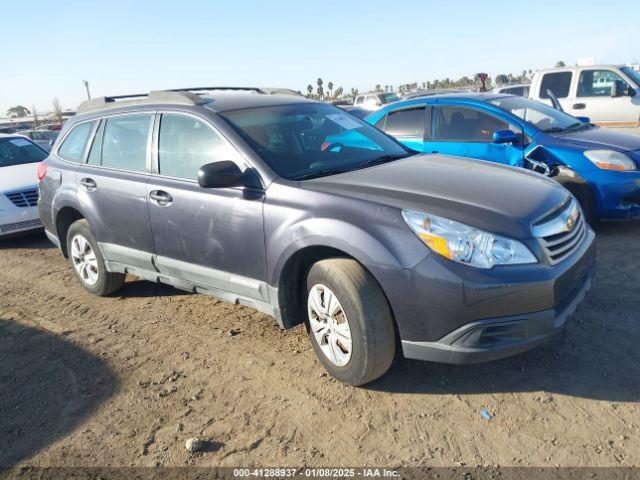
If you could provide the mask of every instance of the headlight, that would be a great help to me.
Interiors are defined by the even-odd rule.
[[[625,171],[636,170],[636,165],[629,157],[622,153],[610,150],[590,150],[584,152],[585,157],[593,163],[599,168],[608,170]]]
[[[518,241],[483,231],[461,223],[436,216],[409,210],[402,210],[402,216],[409,226],[428,247],[435,252],[451,260],[475,267],[488,269],[496,265],[537,263],[537,259],[527,247]]]

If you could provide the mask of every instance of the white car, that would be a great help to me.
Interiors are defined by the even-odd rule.
[[[529,97],[530,88],[530,84],[516,84],[512,85],[505,85],[497,87],[492,90],[493,93],[507,94],[525,97]]]
[[[0,134],[0,238],[15,234],[41,229],[42,225],[40,221],[37,204],[38,200],[38,164],[48,156],[47,152],[22,135]]]
[[[587,117],[590,122],[603,127],[613,128],[630,133],[640,133],[640,72],[631,67],[615,65],[592,65],[588,66],[571,66],[540,70],[533,77],[529,97],[550,104],[548,91],[552,91],[565,112],[576,117]]]

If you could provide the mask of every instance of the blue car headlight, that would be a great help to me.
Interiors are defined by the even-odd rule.
[[[589,150],[584,152],[586,158],[599,168],[607,170],[624,171],[636,171],[636,164],[626,155],[620,152],[609,150]]]

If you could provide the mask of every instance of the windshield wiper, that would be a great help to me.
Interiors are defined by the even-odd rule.
[[[339,169],[323,169],[313,172],[311,172],[295,177],[295,180],[306,180],[326,176],[344,173],[349,170]]]
[[[386,163],[395,160],[408,157],[410,154],[401,154],[391,155],[393,154],[386,155],[365,161],[358,165],[355,169],[358,169],[376,165]]]

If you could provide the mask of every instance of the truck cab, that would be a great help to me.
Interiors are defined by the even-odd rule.
[[[530,98],[551,104],[549,90],[557,98],[565,112],[577,117],[587,117],[593,123],[599,126],[617,129],[631,133],[640,134],[640,76],[640,72],[632,67],[612,65],[594,65],[592,66],[571,66],[540,70],[534,75],[529,94]]]

